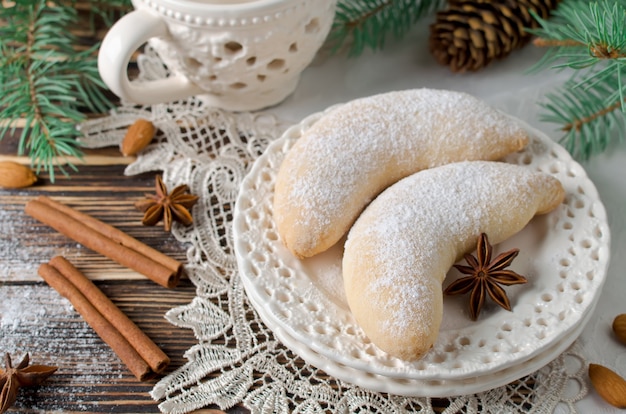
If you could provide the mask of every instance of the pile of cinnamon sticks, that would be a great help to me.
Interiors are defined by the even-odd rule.
[[[39,267],[38,273],[47,283],[70,301],[76,310],[96,332],[113,350],[139,380],[146,380],[163,371],[169,365],[170,358],[139,328],[94,284],[68,261],[59,255]],[[43,195],[26,203],[25,212],[29,215],[83,245],[121,264],[146,276],[164,287],[173,288],[178,284],[182,270],[181,263],[148,246],[118,229]]]

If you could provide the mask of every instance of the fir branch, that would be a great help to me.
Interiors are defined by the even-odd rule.
[[[626,131],[626,86],[623,81],[626,75],[626,0],[601,0],[595,1],[571,0],[560,4],[549,22],[536,16],[542,28],[529,31],[540,37],[533,44],[549,48],[542,60],[535,65],[534,70],[548,67],[556,70],[573,69],[574,73],[569,81],[555,93],[547,95],[547,102],[542,105],[547,112],[541,116],[543,120],[559,124],[564,134],[561,140],[569,151],[579,158],[586,159],[605,150],[613,133],[617,133],[622,141]]]
[[[585,46],[584,44],[574,40],[570,39],[560,40],[552,39],[538,38],[533,39],[533,44],[538,47],[570,47]]]
[[[418,19],[432,13],[443,6],[447,2],[443,0],[339,0],[332,28],[326,42],[331,45],[334,52],[340,50],[345,47],[349,47],[349,55],[358,56],[367,48],[374,50],[383,48],[389,36],[399,39],[405,36]]]
[[[105,27],[109,27],[115,23],[122,16],[133,9],[130,0],[91,0],[87,1],[75,0],[65,0],[61,3],[76,9],[79,13],[84,12],[87,16],[89,25],[93,31],[98,24],[98,20],[100,18]]]
[[[28,154],[37,172],[44,170],[49,171],[50,179],[54,181],[55,165],[64,174],[68,173],[63,163],[75,170],[69,158],[83,156],[75,138],[79,135],[76,126],[87,117],[80,109],[98,113],[105,112],[113,106],[105,94],[106,87],[99,77],[96,61],[97,45],[82,51],[76,51],[77,40],[69,29],[77,23],[78,15],[73,1],[62,4],[49,3],[44,0],[22,0],[4,6],[0,11],[0,87],[0,117],[5,122],[0,130],[0,140],[10,133],[16,133],[18,122],[21,128],[18,146],[18,155]]]
[[[541,105],[547,110],[541,117],[543,121],[560,124],[564,135],[561,140],[568,151],[577,157],[587,159],[592,155],[601,153],[606,150],[613,134],[624,136],[626,132],[626,118],[620,108],[624,107],[624,102],[615,94],[614,86],[617,81],[615,71],[612,76],[604,78],[594,83],[593,89],[576,78],[570,79],[558,92],[547,95],[547,102]]]
[[[573,119],[573,122],[565,124],[563,127],[564,131],[568,132],[572,130],[580,131],[584,126],[589,124],[604,116],[608,116],[616,110],[621,108],[623,103],[622,101],[617,101],[611,105],[607,107],[603,105],[602,107],[586,116],[580,119]]]

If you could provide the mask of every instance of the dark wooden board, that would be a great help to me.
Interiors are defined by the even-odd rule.
[[[186,247],[160,227],[146,227],[141,224],[142,214],[134,209],[133,203],[154,188],[154,173],[128,177],[122,173],[129,160],[115,155],[120,153],[108,149],[90,154],[77,172],[68,177],[59,174],[53,184],[43,173],[37,185],[26,189],[0,191],[0,353],[9,352],[16,364],[27,351],[33,363],[59,366],[59,370],[40,387],[22,388],[14,408],[21,412],[41,411],[86,412],[159,412],[157,403],[148,395],[156,381],[140,382],[126,368],[118,358],[73,309],[71,305],[37,275],[37,267],[59,253],[63,255],[95,282],[107,296],[159,345],[172,360],[167,373],[185,364],[184,352],[197,343],[192,330],[176,327],[163,317],[168,310],[188,303],[195,297],[195,287],[185,277],[177,288],[169,290],[124,267],[82,246],[26,215],[23,207],[28,200],[43,194],[66,203],[122,230],[158,250],[184,262]],[[104,158],[104,165],[89,165],[90,159],[102,164]],[[10,154],[2,158],[16,158]]]

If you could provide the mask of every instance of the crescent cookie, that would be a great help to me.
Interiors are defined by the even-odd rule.
[[[278,232],[285,246],[297,257],[309,257],[326,250],[342,238],[365,206],[384,189],[400,179],[420,170],[458,161],[471,160],[496,160],[523,148],[528,142],[527,133],[514,121],[477,99],[464,93],[426,89],[418,89],[386,93],[352,101],[329,112],[304,133],[289,151],[280,167],[276,181],[273,210]]]
[[[550,212],[562,202],[565,194],[561,183],[552,176],[535,172],[525,167],[499,162],[471,161],[451,164],[419,172],[396,183],[380,194],[363,212],[350,230],[345,246],[343,261],[343,277],[348,303],[356,320],[373,343],[391,355],[407,360],[418,359],[429,350],[437,338],[443,311],[442,283],[448,271],[457,260],[474,249],[479,235],[484,232],[495,245],[521,230],[535,215]]]

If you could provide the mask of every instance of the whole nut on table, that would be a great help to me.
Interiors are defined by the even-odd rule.
[[[37,181],[37,177],[33,171],[27,166],[10,161],[2,161],[0,164],[0,187],[7,188],[22,188],[29,187]]]

